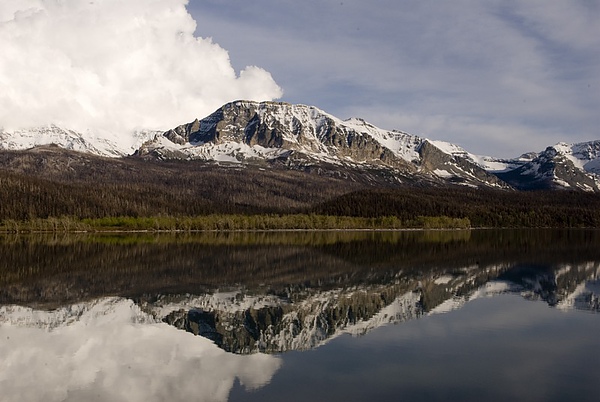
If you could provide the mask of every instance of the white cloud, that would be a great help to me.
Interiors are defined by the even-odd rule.
[[[37,126],[51,123],[77,130],[124,135],[137,128],[166,129],[207,115],[226,102],[238,99],[269,100],[280,97],[282,92],[269,73],[257,67],[247,67],[238,74],[231,65],[228,53],[210,39],[194,37],[196,23],[186,9],[187,0],[1,0],[0,9],[0,126],[8,130]]]

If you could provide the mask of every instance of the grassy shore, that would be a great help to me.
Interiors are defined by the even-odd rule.
[[[389,216],[372,218],[305,214],[275,215],[234,215],[212,214],[214,215],[177,217],[169,216],[141,217],[111,217],[90,219],[65,216],[61,217],[39,218],[23,221],[11,220],[11,219],[0,221],[0,232],[10,233],[57,232],[95,232],[118,231],[178,231],[182,232],[201,231],[276,230],[351,230],[366,229],[377,230],[412,229],[465,229],[470,227],[470,222],[468,218],[451,218],[444,216],[434,217],[420,216],[410,220],[403,221],[394,216]]]

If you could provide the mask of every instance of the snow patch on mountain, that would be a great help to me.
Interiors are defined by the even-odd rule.
[[[375,329],[385,325],[409,321],[420,317],[423,313],[420,303],[422,296],[420,292],[412,291],[398,297],[389,305],[385,307],[376,314],[369,320],[357,322],[355,325],[350,326],[342,331],[356,336],[363,335]]]
[[[206,311],[226,311],[230,313],[242,312],[251,309],[260,309],[268,307],[275,307],[287,303],[282,299],[273,295],[253,296],[243,295],[241,290],[235,291],[219,292],[203,295],[189,295],[172,300],[165,297],[161,297],[150,305],[150,304],[144,306],[144,310],[151,312],[152,315],[160,319],[175,311],[184,310],[200,309]]]
[[[557,304],[556,308],[563,310],[573,310],[571,309],[586,310],[600,312],[600,279],[584,281],[576,287],[575,290]]]
[[[384,147],[392,151],[398,157],[408,162],[413,162],[419,159],[418,147],[423,143],[423,138],[396,130],[392,131],[381,129],[359,118],[351,118],[344,121],[336,119],[339,125],[348,129],[361,133],[365,133],[373,138]]]
[[[573,144],[569,144],[562,142],[557,144],[552,147],[556,152],[558,154],[563,156],[569,160],[578,168],[587,172],[596,173],[600,173],[600,140],[598,141],[593,141]]]
[[[473,154],[467,151],[458,145],[442,141],[436,141],[428,140],[430,142],[442,151],[450,155],[463,158],[479,166],[485,170],[491,172],[502,172],[512,170],[520,166],[524,163],[529,161],[525,155],[519,158],[513,159],[503,159]]]
[[[289,151],[279,148],[268,148],[257,145],[250,145],[242,143],[230,141],[218,144],[208,143],[199,145],[190,143],[179,144],[169,141],[165,136],[158,136],[153,143],[153,152],[160,158],[169,159],[173,157],[180,159],[200,160],[239,164],[247,160],[256,159],[273,160],[289,152]]]

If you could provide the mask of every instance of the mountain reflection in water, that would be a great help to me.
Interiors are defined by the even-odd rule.
[[[383,326],[457,310],[469,302],[508,293],[548,304],[554,309],[600,312],[600,232],[589,230],[478,230],[474,231],[394,232],[360,232],[208,233],[193,235],[135,235],[7,236],[0,238],[0,383],[0,388],[23,396],[20,400],[115,400],[184,400],[193,395],[197,400],[226,400],[237,380],[249,391],[267,385],[281,366],[283,357],[268,354],[317,348],[344,334],[363,335]],[[35,373],[37,387],[29,387],[32,378],[26,373]]]

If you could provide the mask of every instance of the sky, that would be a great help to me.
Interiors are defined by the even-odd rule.
[[[238,99],[273,100],[312,105],[341,118],[359,117],[381,128],[400,130],[432,139],[452,142],[476,154],[506,157],[542,150],[561,141],[570,143],[600,139],[600,0],[499,0],[495,1],[461,0],[446,1],[420,0],[305,0],[301,2],[286,0],[226,0],[0,0],[0,128],[7,131],[49,123],[81,131],[123,133],[138,129],[166,129],[206,116],[226,102]]]
[[[360,117],[381,128],[400,130],[432,139],[453,142],[477,154],[514,157],[529,151],[540,151],[561,141],[571,143],[600,138],[600,0],[558,1],[554,0],[500,1],[457,0],[450,1],[416,0],[313,0],[295,1],[191,0],[188,9],[197,22],[196,35],[211,38],[228,50],[233,67],[239,69],[247,65],[258,65],[270,72],[283,91],[282,101],[314,105],[340,118]]]

